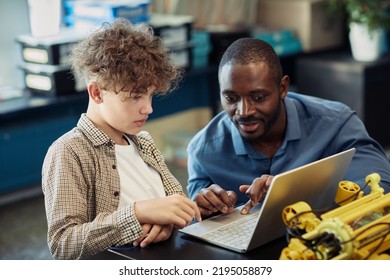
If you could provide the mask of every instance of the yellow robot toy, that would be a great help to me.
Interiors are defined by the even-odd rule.
[[[368,259],[390,259],[390,193],[384,194],[383,188],[379,186],[380,176],[376,172],[365,177],[366,184],[371,188],[370,194],[365,195],[358,185],[349,181],[340,181],[335,200],[337,207],[317,216],[306,202],[298,202],[283,209],[282,218],[287,228],[289,240],[288,247],[283,249],[280,256],[280,260],[305,260],[309,259],[320,260],[355,259],[359,260]]]

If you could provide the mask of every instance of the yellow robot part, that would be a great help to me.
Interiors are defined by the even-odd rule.
[[[282,217],[284,224],[289,227],[298,228],[307,231],[307,232],[312,230],[321,222],[312,211],[311,207],[305,202],[301,201],[291,205],[284,208],[282,212]]]
[[[371,192],[365,196],[355,183],[341,180],[335,200],[340,206],[323,214],[318,218],[306,202],[299,202],[285,207],[282,213],[282,218],[290,232],[299,229],[293,236],[288,245],[281,253],[280,259],[302,260],[311,259],[390,259],[389,251],[390,247],[390,193],[384,194],[384,189],[379,186],[380,176],[376,172],[365,177],[366,183],[371,187]]]

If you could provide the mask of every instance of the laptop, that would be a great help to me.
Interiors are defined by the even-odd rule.
[[[241,253],[244,253],[280,237],[286,234],[286,227],[282,219],[282,212],[285,207],[300,201],[307,202],[313,210],[325,209],[333,205],[339,182],[343,180],[345,174],[355,152],[355,148],[353,148],[274,176],[269,189],[263,203],[256,204],[247,215],[241,215],[240,211],[243,205],[236,208],[233,213],[225,214],[221,214],[199,222],[195,222],[179,231],[185,234],[224,248]]]

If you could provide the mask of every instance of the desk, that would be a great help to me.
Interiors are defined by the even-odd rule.
[[[128,250],[122,250],[114,251],[110,250],[99,253],[88,259],[97,260],[107,259],[110,260],[126,259],[141,260],[226,260],[273,260],[278,259],[283,248],[287,247],[287,243],[284,237],[275,240],[269,243],[243,254],[234,252],[196,239],[183,234],[182,232],[175,231],[171,237],[171,238],[166,241],[155,244],[153,244],[146,248],[135,247]]]

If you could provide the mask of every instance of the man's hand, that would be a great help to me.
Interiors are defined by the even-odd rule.
[[[241,210],[241,214],[246,214],[258,203],[263,201],[266,195],[272,181],[273,177],[274,176],[263,174],[261,177],[257,178],[253,181],[251,185],[241,185],[240,187],[240,191],[244,193],[250,199]]]
[[[225,213],[229,213],[234,210],[234,206],[237,200],[237,194],[233,191],[227,191],[218,185],[214,184],[209,187],[203,189],[196,195],[195,200],[199,208],[202,217],[206,217],[218,211]]]

